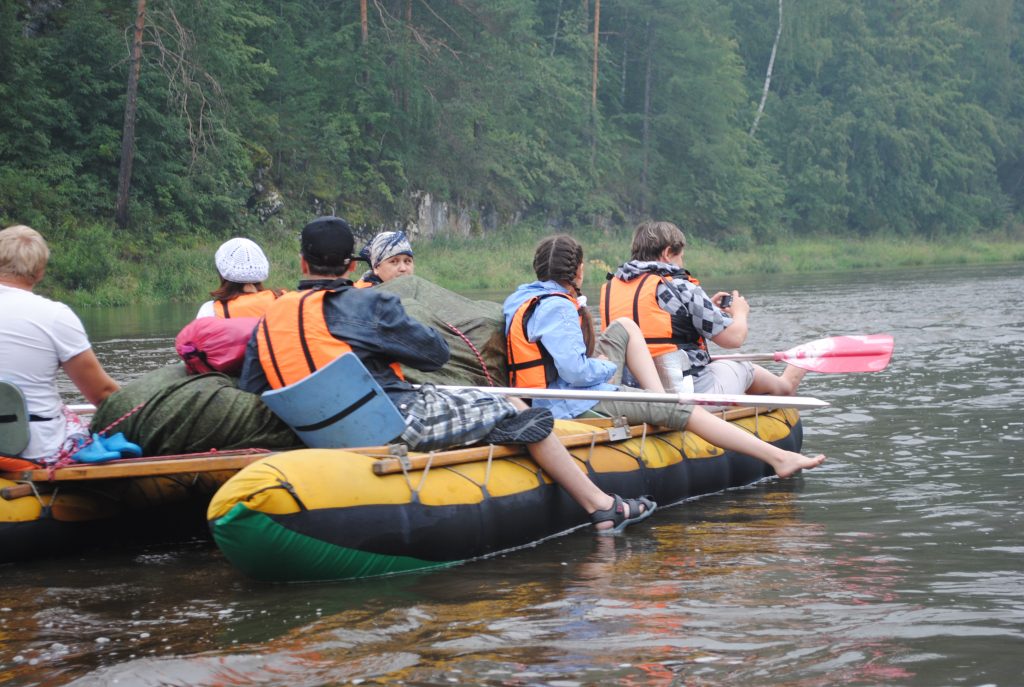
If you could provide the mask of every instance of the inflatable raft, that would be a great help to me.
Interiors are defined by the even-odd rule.
[[[350,579],[425,570],[504,553],[590,524],[586,513],[562,490],[550,481],[519,447],[479,446],[430,454],[388,455],[386,447],[359,450],[309,449],[278,453],[245,467],[221,487],[211,501],[208,516],[212,536],[228,560],[246,574],[259,580],[278,582]],[[749,456],[725,452],[689,432],[655,431],[643,425],[631,428],[609,427],[607,421],[591,423],[558,421],[555,429],[583,470],[603,489],[627,497],[651,494],[662,508],[699,496],[754,483],[774,474],[769,466]],[[788,450],[800,451],[802,430],[796,410],[780,409],[729,419],[765,440]]]
[[[270,451],[246,450],[119,460],[100,465],[73,464],[51,471],[24,460],[0,456],[0,563],[63,555],[96,546],[134,542],[149,543],[206,535],[205,513],[213,493],[243,466],[267,456]]]

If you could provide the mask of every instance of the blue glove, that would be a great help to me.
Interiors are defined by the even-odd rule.
[[[121,454],[117,451],[109,450],[105,447],[98,434],[92,434],[92,441],[76,452],[71,456],[72,460],[87,463],[99,463],[120,458]]]
[[[143,452],[140,446],[129,441],[125,438],[124,434],[120,432],[111,436],[103,438],[103,444],[107,451],[118,451],[120,458],[137,457],[141,457]]]

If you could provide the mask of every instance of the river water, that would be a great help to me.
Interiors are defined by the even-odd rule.
[[[838,275],[764,276],[705,283],[711,290],[738,288],[751,299],[753,331],[743,351],[765,353],[829,335],[891,332],[898,343],[892,365],[881,374],[807,376],[800,393],[831,401],[829,409],[804,413],[805,451],[827,453],[826,465],[793,480],[773,481],[664,509],[614,540],[581,531],[504,557],[426,574],[335,584],[264,585],[242,578],[207,540],[104,552],[0,567],[0,682],[12,685],[273,685],[409,684],[556,685],[1024,685],[1024,460],[1024,265],[947,270],[923,269]],[[172,360],[171,337],[194,313],[194,306],[81,312],[103,363],[122,381]]]

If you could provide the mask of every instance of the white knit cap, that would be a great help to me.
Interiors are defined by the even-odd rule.
[[[219,273],[225,280],[243,284],[261,282],[267,279],[269,275],[269,262],[260,247],[250,239],[237,237],[229,240],[221,245],[215,253],[215,263]]]

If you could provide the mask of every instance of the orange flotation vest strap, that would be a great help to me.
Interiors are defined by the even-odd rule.
[[[552,296],[563,297],[569,300],[578,311],[578,301],[570,294],[557,292],[536,296],[524,302],[517,310],[512,319],[507,340],[507,367],[510,386],[521,388],[545,388],[557,378],[557,370],[553,359],[541,342],[531,342],[528,337],[527,329],[529,321],[541,301]]]
[[[660,307],[657,296],[657,287],[662,284],[673,290],[677,289],[668,276],[648,272],[627,282],[610,274],[601,291],[602,333],[610,323],[621,317],[632,319],[640,328],[653,358],[678,349],[708,349],[705,340],[686,318],[680,317],[675,318]],[[696,284],[700,283],[686,273],[687,279]]]
[[[45,467],[44,463],[14,456],[9,456],[0,454],[0,472],[19,472],[29,470],[36,470]]]
[[[255,293],[244,293],[228,301],[215,300],[213,305],[215,315],[221,318],[244,317],[261,317],[270,305],[276,301],[280,294],[272,289],[266,289]]]
[[[271,387],[277,389],[298,382],[352,349],[350,345],[330,332],[324,314],[324,300],[328,293],[336,293],[349,285],[347,281],[340,285],[286,293],[276,300],[267,311],[257,328],[257,343],[260,362]],[[391,368],[400,379],[404,379],[400,366],[396,363],[391,363]]]

